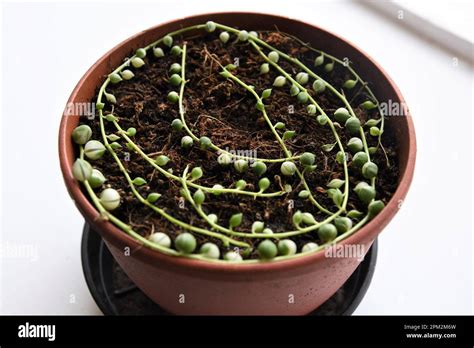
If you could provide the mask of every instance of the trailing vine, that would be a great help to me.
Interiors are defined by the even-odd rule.
[[[138,50],[108,75],[98,91],[96,105],[98,111],[101,140],[91,140],[93,130],[87,125],[80,125],[72,133],[73,140],[79,147],[79,155],[72,168],[73,176],[81,182],[101,216],[146,246],[168,255],[186,257],[216,262],[254,263],[263,260],[280,260],[318,251],[351,235],[384,208],[384,203],[376,198],[376,181],[379,166],[370,157],[380,147],[385,152],[381,141],[384,130],[384,118],[378,101],[368,86],[351,67],[335,57],[313,48],[297,38],[291,37],[318,54],[311,68],[300,60],[274,47],[259,37],[259,33],[240,30],[218,23],[208,22],[174,31]],[[255,106],[284,156],[273,158],[255,158],[232,153],[213,143],[210,138],[194,133],[188,122],[184,105],[188,80],[186,75],[188,44],[185,40],[181,46],[173,45],[175,37],[189,32],[203,30],[212,33],[219,31],[217,38],[225,45],[233,36],[236,42],[248,42],[248,47],[258,53],[263,62],[258,73],[265,74],[272,69],[279,74],[271,86],[259,91],[239,77],[238,67],[233,64],[224,65],[211,52],[209,56],[219,68],[221,77],[247,93],[255,102]],[[168,103],[177,105],[179,117],[170,122],[172,132],[182,132],[180,146],[185,149],[198,146],[203,151],[216,153],[219,165],[239,173],[251,170],[259,177],[256,190],[242,180],[236,181],[232,187],[224,187],[217,183],[211,187],[198,183],[206,172],[200,167],[187,165],[180,175],[166,168],[171,159],[165,153],[153,158],[134,141],[137,130],[132,127],[124,130],[120,123],[121,116],[113,111],[118,99],[107,89],[110,84],[124,83],[134,78],[133,69],[139,69],[146,64],[144,58],[150,54],[157,58],[163,57],[166,51],[178,60],[170,66],[168,83],[175,88],[165,96]],[[326,192],[315,191],[307,182],[306,176],[317,169],[315,162],[316,155],[310,152],[292,153],[287,146],[287,141],[295,136],[295,131],[286,128],[282,122],[274,122],[266,104],[274,89],[284,90],[290,84],[289,94],[299,103],[306,105],[307,117],[320,127],[329,127],[335,143],[324,145],[322,151],[329,152],[337,146],[336,161],[342,165],[343,179],[333,179],[328,183]],[[280,185],[280,190],[269,192],[272,180],[266,176],[267,165],[279,165],[281,176],[297,178],[302,189],[298,194],[299,199],[308,200],[322,218],[316,219],[312,212],[297,210],[292,216],[293,230],[273,231],[262,221],[254,221],[250,230],[244,231],[239,227],[242,222],[242,213],[233,214],[227,221],[220,221],[217,215],[206,212],[204,202],[220,195],[250,196],[254,199],[278,199],[296,190],[289,185]],[[131,193],[141,204],[183,231],[173,240],[163,231],[154,232],[145,237],[134,231],[131,225],[121,220],[111,212],[121,204],[122,197],[113,187],[104,187],[106,177],[89,163],[102,157],[108,152],[125,179]],[[166,211],[166,206],[160,206],[160,192],[153,192],[143,196],[136,188],[148,183],[145,179],[128,171],[117,152],[123,145],[134,152],[165,179],[179,186],[182,198],[187,201],[205,226],[195,226],[191,221],[184,221]],[[343,91],[360,85],[371,98],[358,106],[366,110],[379,109],[380,119],[370,119],[363,125]],[[346,80],[340,89],[321,77],[317,69],[331,71],[336,63],[345,67],[354,78]],[[331,116],[318,102],[316,97],[326,91],[338,98],[340,104]],[[366,181],[361,181],[351,188],[349,172],[349,157],[346,150],[352,153],[351,165],[359,168]],[[299,249],[291,238],[316,232],[320,243],[308,242]],[[353,190],[367,211],[348,210],[348,199]],[[235,248],[225,252],[214,243],[209,242],[199,245],[194,235],[206,236],[219,241],[225,248]],[[327,195],[338,209],[333,211],[320,202],[321,195]],[[345,145],[338,132],[340,128],[353,136]],[[378,147],[368,147],[367,139],[368,135],[378,137]],[[255,245],[259,258],[249,258]],[[107,133],[105,123],[113,126],[115,132]],[[285,69],[280,60],[286,61],[293,69]],[[249,244],[247,240],[257,240],[258,244]]]

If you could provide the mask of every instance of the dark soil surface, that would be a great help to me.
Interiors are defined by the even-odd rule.
[[[278,73],[272,68],[268,74],[259,75],[259,67],[264,61],[248,42],[229,42],[225,45],[219,41],[215,33],[187,39],[186,87],[184,97],[187,124],[198,137],[207,136],[220,148],[232,150],[255,150],[260,158],[279,158],[284,156],[280,147],[255,105],[255,98],[241,87],[219,75],[221,69],[210,56],[218,59],[224,66],[239,60],[239,66],[233,73],[248,84],[253,85],[259,94],[265,89],[270,88]],[[203,167],[204,175],[197,183],[206,186],[220,185],[231,188],[237,180],[243,179],[248,183],[247,190],[257,190],[258,177],[250,170],[243,174],[237,173],[232,166],[225,168],[218,164],[216,152],[200,149],[197,143],[189,150],[181,149],[180,141],[185,132],[172,132],[170,125],[172,120],[179,117],[178,106],[167,101],[168,92],[179,89],[168,84],[170,64],[181,61],[181,57],[172,56],[165,47],[165,57],[155,58],[150,51],[145,59],[146,65],[139,69],[130,68],[136,76],[131,80],[108,86],[107,90],[115,95],[118,101],[114,110],[122,128],[135,127],[137,132],[133,139],[146,154],[166,154],[171,160],[167,166],[178,176],[187,165]],[[273,88],[271,96],[265,101],[267,113],[273,122],[284,122],[287,129],[296,131],[296,136],[285,143],[293,155],[312,151],[316,156],[317,170],[306,174],[306,179],[317,200],[331,211],[337,211],[336,207],[326,194],[327,183],[335,178],[344,178],[342,165],[336,162],[337,145],[330,153],[322,151],[322,145],[336,142],[329,126],[321,126],[307,113],[305,104],[299,104],[295,97],[290,97],[288,84],[283,88]],[[276,198],[254,198],[249,196],[224,194],[219,196],[207,195],[203,207],[206,212],[217,214],[220,224],[227,226],[227,221],[232,214],[243,212],[243,223],[236,230],[249,231],[252,223],[258,219],[275,232],[289,231],[295,229],[290,219],[296,210],[311,212],[318,221],[326,217],[310,201],[298,198],[298,192],[302,189],[298,176],[283,177],[280,172],[280,163],[268,164],[266,175],[272,183],[267,192],[280,191],[279,185],[291,184],[293,192]],[[109,153],[91,163],[107,177],[107,184],[121,192],[122,204],[113,213],[144,236],[157,231],[167,232],[172,239],[183,231],[139,202],[132,194],[125,179]],[[208,228],[189,203],[180,208],[180,185],[163,176],[138,155],[128,150],[122,141],[123,148],[116,151],[132,177],[142,176],[148,183],[138,189],[143,196],[155,191],[163,195],[155,204],[177,218],[197,226]],[[333,72],[327,73],[320,67],[314,68],[313,63],[316,53],[278,32],[262,33],[262,37],[270,44],[300,59],[308,66],[339,89],[350,76],[344,67],[335,63]],[[387,203],[396,188],[398,179],[397,157],[394,139],[387,131],[383,137],[383,143],[392,166],[388,169],[383,152],[379,149],[371,158],[380,167],[376,182],[377,198]],[[379,118],[377,110],[365,111],[356,106],[368,99],[366,93],[358,87],[344,92],[362,123],[369,118]],[[350,196],[347,210],[357,209],[366,213],[366,208],[359,201],[352,188],[360,181],[366,181],[358,169],[351,164],[349,154]],[[344,106],[342,102],[328,91],[317,95],[311,90],[312,78],[306,87],[330,117],[337,108]],[[292,238],[300,248],[307,241],[319,242],[317,234],[313,232]],[[93,139],[102,140],[97,116],[93,121],[84,119],[93,129]],[[280,58],[279,64],[294,76],[299,70]],[[344,145],[352,137],[341,127],[338,132]],[[367,135],[368,146],[377,146],[377,138]],[[106,132],[111,133],[116,131],[112,123],[106,121]],[[195,233],[199,245],[209,238]],[[182,46],[183,38],[175,38],[175,44]],[[260,239],[247,239],[248,243],[258,243]],[[107,105],[104,110],[107,115],[112,109]],[[294,200],[294,207],[290,208],[289,201]],[[222,245],[219,240],[212,240],[215,244]],[[125,161],[128,152],[131,160]],[[295,112],[288,112],[291,105]]]

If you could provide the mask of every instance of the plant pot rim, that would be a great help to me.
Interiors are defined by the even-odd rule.
[[[70,134],[66,131],[70,116],[62,115],[59,131],[59,156],[61,169],[65,183],[70,195],[83,216],[95,226],[106,240],[112,240],[123,247],[129,246],[134,256],[140,257],[145,263],[167,265],[174,268],[222,273],[263,272],[276,272],[308,266],[325,258],[324,249],[316,252],[282,260],[261,261],[254,263],[237,263],[200,260],[177,256],[171,256],[143,246],[139,242],[111,223],[101,220],[99,212],[82,191],[80,185],[72,176],[71,169],[74,159],[69,158],[67,149],[72,145]],[[123,41],[111,49],[92,65],[79,81],[68,99],[68,104],[75,99],[78,92],[97,66],[101,64],[123,46],[127,46],[145,33],[167,25],[177,24],[188,19],[202,18],[204,22],[217,16],[228,15],[240,16],[253,15],[290,21],[330,35],[343,42],[364,56],[386,79],[396,94],[398,102],[406,103],[398,88],[382,67],[365,52],[349,41],[331,32],[309,23],[284,16],[254,12],[229,11],[231,12],[214,12],[189,16],[169,21],[149,28],[134,35]],[[381,229],[377,226],[385,226],[393,217],[399,209],[399,202],[403,201],[411,183],[413,176],[416,157],[416,142],[414,126],[410,112],[408,111],[404,118],[407,124],[408,134],[406,141],[408,145],[408,156],[405,168],[400,173],[399,182],[396,190],[384,209],[374,218],[353,234],[336,244],[341,245],[359,244],[373,240]]]

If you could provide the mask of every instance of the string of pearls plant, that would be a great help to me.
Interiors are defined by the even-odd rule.
[[[175,31],[140,49],[109,74],[99,90],[96,103],[99,119],[101,140],[91,139],[93,130],[87,125],[79,125],[72,133],[72,139],[79,147],[79,155],[72,168],[73,176],[83,184],[92,201],[102,216],[147,247],[169,255],[219,262],[253,263],[268,260],[287,259],[318,251],[351,235],[385,207],[383,202],[376,199],[376,179],[379,169],[370,156],[382,147],[381,139],[384,129],[384,118],[379,103],[368,86],[351,67],[335,57],[307,46],[318,54],[312,68],[261,39],[258,34],[212,22],[208,22]],[[272,85],[260,92],[239,78],[238,67],[231,64],[224,66],[214,57],[221,70],[220,75],[246,91],[254,98],[256,107],[284,154],[282,158],[252,158],[231,153],[221,148],[207,137],[194,134],[187,122],[183,101],[185,97],[187,44],[175,45],[174,38],[188,31],[204,30],[213,34],[226,46],[233,36],[236,42],[248,42],[249,48],[255,50],[263,61],[257,74],[267,74],[271,69],[278,73]],[[169,84],[176,88],[166,96],[168,102],[177,105],[180,115],[169,124],[172,131],[183,133],[180,144],[183,149],[199,146],[201,150],[214,152],[220,165],[241,174],[250,169],[259,177],[257,190],[248,190],[249,185],[243,180],[239,180],[231,187],[200,185],[199,180],[206,174],[202,168],[187,166],[179,176],[166,168],[171,160],[165,153],[153,158],[145,153],[133,139],[138,131],[134,128],[122,129],[119,116],[113,112],[118,99],[106,89],[110,84],[125,83],[135,77],[133,72],[146,64],[144,59],[148,54],[161,59],[166,53],[176,57],[176,62],[169,67]],[[292,215],[293,231],[273,231],[262,221],[254,221],[249,231],[243,231],[240,227],[243,217],[242,213],[233,214],[228,221],[220,221],[218,216],[206,211],[204,202],[220,195],[244,195],[259,199],[277,199],[292,191],[291,185],[284,185],[280,191],[268,192],[271,182],[265,175],[269,163],[277,163],[283,176],[297,176],[303,189],[298,193],[298,199],[308,200],[317,211],[326,214],[319,222],[310,211],[297,211]],[[306,105],[307,116],[320,127],[329,127],[334,137],[334,143],[324,145],[322,150],[329,153],[337,148],[336,159],[343,167],[343,179],[334,179],[328,183],[326,193],[312,192],[304,176],[316,169],[314,153],[306,152],[292,154],[285,143],[295,135],[295,131],[289,129],[281,122],[273,122],[265,104],[274,89],[285,90],[300,103]],[[90,164],[108,152],[116,163],[137,200],[183,231],[173,241],[165,231],[155,232],[145,238],[111,212],[121,204],[120,192],[111,187],[103,188],[107,178]],[[131,177],[117,153],[124,145],[139,155],[163,177],[180,185],[181,194],[208,227],[199,227],[170,215],[159,203],[161,194],[157,191],[143,197],[137,189],[148,182],[142,177]],[[363,125],[343,92],[359,85],[372,97],[359,106],[367,110],[378,108],[380,119],[370,119]],[[336,63],[343,66],[354,76],[338,88],[317,74],[318,70],[330,72]],[[340,106],[330,115],[316,102],[316,95],[329,92],[338,98]],[[359,168],[365,180],[350,188],[349,180],[349,157],[345,151],[352,153],[351,164]],[[299,250],[292,237],[313,233],[320,244],[308,242]],[[347,210],[348,200],[352,191],[366,207],[366,211]],[[220,247],[211,241],[198,246],[196,234],[220,240],[222,245],[231,249],[222,255]],[[334,203],[338,210],[332,211],[318,201],[319,194],[326,194]],[[244,241],[255,238],[259,259],[247,258],[252,251],[252,245]],[[366,136],[378,137],[378,147],[368,147]],[[344,145],[338,133],[339,129],[353,136]],[[294,71],[286,71],[281,64],[282,59],[292,65]],[[115,132],[107,134],[105,123],[113,125]],[[113,111],[103,112],[107,103]]]

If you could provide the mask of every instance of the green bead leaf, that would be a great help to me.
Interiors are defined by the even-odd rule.
[[[180,64],[178,63],[175,63],[171,64],[171,65],[169,69],[169,73],[172,74],[177,74],[181,72],[182,68]]]
[[[171,47],[173,42],[173,38],[169,35],[168,35],[163,38],[163,44],[169,47]]]
[[[356,134],[359,132],[361,125],[360,120],[356,117],[351,117],[346,120],[345,125],[346,129],[352,134]]]
[[[113,143],[110,143],[111,148],[114,150],[116,150],[122,148],[122,144],[121,146],[120,144],[116,142],[111,142]]]
[[[363,176],[367,179],[371,179],[377,176],[378,172],[378,167],[375,163],[371,162],[366,162],[362,167],[362,172]]]
[[[351,116],[349,112],[346,108],[340,107],[342,108],[338,108],[334,113],[334,117],[338,123],[344,124]]]
[[[133,179],[132,183],[137,186],[142,186],[146,184],[147,183],[146,180],[141,177],[137,177]]]
[[[113,114],[109,114],[105,116],[105,119],[109,122],[117,121],[117,119]]]
[[[326,223],[326,224],[321,225],[318,230],[318,235],[321,240],[326,243],[331,241],[337,237],[337,229],[334,225],[330,223]]]
[[[149,193],[147,197],[147,201],[150,203],[155,203],[161,196],[161,194],[157,193]]]
[[[84,154],[85,154],[87,158],[94,160],[101,158],[104,154],[106,150],[105,146],[99,141],[95,140],[90,140],[85,144],[84,149]]]
[[[154,49],[153,47],[153,54],[156,58],[160,58],[164,56],[164,53],[163,49],[159,47],[155,47]]]
[[[379,118],[381,119],[369,119],[364,125],[364,126],[371,127],[377,126],[381,121],[383,119]]]
[[[317,119],[318,124],[319,124],[323,126],[327,124],[328,122],[328,117],[325,115],[318,115],[316,119]]]
[[[234,167],[237,171],[237,172],[241,173],[245,172],[248,168],[248,161],[243,159],[239,159],[234,162]]]
[[[298,193],[298,197],[303,199],[307,199],[311,195],[309,191],[305,190],[302,190]]]
[[[258,252],[261,259],[271,259],[278,255],[278,251],[277,246],[271,241],[267,239],[263,241],[258,245]]]
[[[355,153],[363,150],[363,143],[361,139],[356,137],[353,137],[348,141],[347,146],[352,153]]]
[[[345,181],[346,180],[336,179],[338,178],[331,180],[327,185],[327,187],[331,188],[338,189],[344,185]]]
[[[193,144],[193,139],[191,137],[186,135],[187,136],[183,136],[181,140],[181,147],[185,149],[189,149]]]
[[[212,21],[208,21],[206,24],[206,28],[205,28],[207,32],[211,32],[215,31],[216,27],[216,23]]]
[[[146,50],[143,48],[139,48],[138,50],[137,48],[135,55],[140,58],[144,58],[146,55]]]
[[[202,177],[203,176],[203,172],[201,167],[194,167],[191,172],[191,178],[194,180],[196,180]]]
[[[297,132],[288,130],[284,132],[283,137],[283,141],[293,138]]]
[[[265,163],[260,161],[255,161],[251,166],[254,172],[257,176],[261,176],[262,175],[267,171],[267,167]]]
[[[261,192],[265,191],[270,185],[270,180],[267,178],[263,178],[259,180],[258,185]]]
[[[107,101],[112,104],[116,104],[117,102],[116,98],[113,94],[107,93],[104,92],[104,96],[105,95]]]
[[[195,237],[190,233],[186,232],[177,236],[174,243],[177,250],[185,254],[190,254],[196,249],[197,243]]]
[[[359,198],[363,203],[368,204],[375,198],[376,194],[376,192],[374,188],[367,183],[365,182],[361,182],[359,183],[358,183],[354,189],[354,190]]]
[[[331,63],[327,63],[324,67],[324,70],[329,73],[330,72],[334,69],[334,62],[329,62]]]
[[[244,42],[242,41],[247,41],[249,36],[248,32],[245,30],[241,30],[238,35],[238,40]]]
[[[303,216],[302,212],[298,210],[293,214],[292,219],[293,224],[297,227],[300,225],[303,220]]]
[[[322,146],[322,150],[326,152],[329,152],[333,150],[337,143],[336,141],[335,143],[331,144],[325,144]]]
[[[341,207],[344,197],[343,194],[340,189],[336,188],[329,188],[327,192],[329,198],[331,198],[336,206],[339,207]]]
[[[83,145],[89,141],[92,135],[92,129],[87,125],[80,125],[74,129],[72,133],[72,137],[73,141],[77,144]]]
[[[220,41],[225,44],[226,43],[227,43],[230,38],[230,36],[228,32],[224,31],[225,32],[221,32],[219,36]]]
[[[378,214],[385,206],[385,204],[380,200],[375,200],[377,201],[373,201],[369,204],[368,209],[369,217],[372,218]]]
[[[116,141],[120,139],[120,137],[115,134],[110,134],[106,136],[110,141]]]
[[[180,46],[176,45],[171,48],[170,53],[174,56],[178,56],[182,54],[182,48]]]
[[[179,96],[177,92],[173,91],[171,91],[167,96],[167,100],[172,103],[177,103],[179,99]]]
[[[182,83],[182,79],[180,75],[176,74],[172,74],[170,78],[169,79],[169,83],[173,86],[178,86]]]
[[[373,155],[374,154],[376,153],[378,148],[376,147],[369,147],[368,150],[369,154]]]
[[[321,56],[320,54],[319,56],[315,58],[314,62],[314,66],[317,66],[315,67],[322,65],[324,62],[324,56],[321,52]]]
[[[74,163],[72,169],[72,173],[75,179],[79,181],[84,182],[89,179],[92,174],[92,167],[89,162],[79,158]]]
[[[145,63],[142,59],[138,57],[135,57],[131,59],[131,63],[134,68],[140,68],[145,65]]]
[[[358,152],[353,156],[352,161],[353,164],[358,167],[362,167],[368,160],[368,157],[366,153],[362,151],[361,151],[359,152]]]
[[[282,163],[280,169],[281,173],[286,176],[291,176],[295,174],[296,170],[297,169],[295,164],[293,162],[289,161],[286,161]]]
[[[126,132],[129,137],[131,137],[135,136],[137,131],[136,128],[132,127],[131,127],[129,128],[128,128]]]
[[[271,95],[272,89],[265,89],[262,93],[262,97],[260,98],[264,99],[269,98]]]
[[[260,67],[260,74],[267,74],[270,70],[269,64],[267,63],[263,63]]]
[[[277,63],[279,60],[279,56],[278,52],[274,51],[271,51],[268,55],[269,60],[275,63]]]
[[[358,219],[364,216],[364,213],[361,212],[355,209],[354,210],[350,210],[347,214],[348,217],[354,219]]]
[[[259,221],[255,221],[252,225],[251,230],[252,233],[262,233],[264,229],[264,222]]]
[[[301,91],[300,90],[297,85],[292,85],[290,88],[290,96],[294,96],[299,95],[297,94]]]
[[[305,92],[303,91],[298,93],[297,98],[298,102],[302,103],[306,103],[308,101],[309,97],[309,95]]]
[[[212,142],[210,138],[206,136],[202,136],[199,140],[201,150],[202,149],[207,149],[211,147],[212,146]]]
[[[116,84],[123,80],[122,79],[121,75],[117,73],[113,73],[109,75],[110,82],[113,84]]]
[[[302,85],[305,85],[309,80],[309,75],[305,72],[301,72],[297,74],[295,80]]]
[[[316,93],[321,93],[325,90],[326,86],[326,83],[320,79],[318,79],[314,81],[312,86]]]
[[[260,101],[259,100],[256,104],[256,109],[260,111],[263,111],[265,108],[264,104]]]
[[[300,158],[300,163],[304,166],[310,166],[314,164],[315,162],[315,156],[314,154],[309,152],[306,152],[302,154]]]
[[[277,122],[274,126],[275,128],[280,130],[285,128],[285,124],[282,122]]]
[[[194,193],[193,198],[194,202],[198,205],[201,205],[205,200],[205,196],[204,192],[200,189],[199,189]]]
[[[242,213],[238,213],[233,215],[232,215],[229,220],[229,227],[232,228],[238,227],[242,222],[243,215]]]
[[[370,127],[369,132],[371,136],[379,136],[381,133],[379,128],[374,126],[375,127]]]
[[[313,215],[311,213],[305,212],[303,213],[302,214],[302,222],[306,225],[313,225],[317,224],[317,222]]]
[[[160,155],[155,159],[155,163],[159,166],[166,166],[170,160],[166,155]]]
[[[125,80],[129,80],[133,78],[135,76],[133,72],[129,70],[125,70],[121,72],[120,73],[121,77]]]
[[[238,180],[235,184],[236,189],[239,190],[243,190],[246,186],[247,184],[245,180],[241,179],[242,180]]]
[[[355,87],[357,83],[357,80],[353,80],[349,79],[350,80],[345,81],[343,85],[343,87],[347,89],[351,89]]]
[[[219,73],[219,74],[225,78],[229,78],[231,75],[231,73],[229,71],[225,70],[223,70],[223,71]]]
[[[339,217],[341,216],[334,218],[334,224],[336,227],[339,233],[344,233],[348,231],[352,228],[353,224],[352,220],[350,218],[346,217]]]
[[[283,76],[277,76],[274,81],[273,84],[273,86],[277,87],[281,87],[285,85],[286,83],[286,78]]]
[[[103,184],[106,180],[106,179],[102,173],[98,170],[93,168],[91,176],[87,179],[87,180],[92,188],[97,188],[103,185]]]
[[[297,250],[297,246],[295,242],[289,239],[283,239],[278,242],[278,251],[279,255],[287,256],[288,255],[292,255],[296,254]]]
[[[174,119],[171,124],[172,129],[176,131],[180,131],[182,130],[184,126],[181,120],[179,119]]]
[[[377,108],[377,104],[376,104],[369,100],[366,101],[361,104],[360,103],[360,107],[366,110],[371,110]]]

